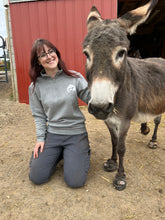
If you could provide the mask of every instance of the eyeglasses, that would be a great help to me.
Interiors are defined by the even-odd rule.
[[[45,59],[47,58],[48,54],[51,56],[52,56],[56,53],[55,49],[51,49],[47,51],[49,52],[47,53],[45,52],[38,56],[38,58]]]

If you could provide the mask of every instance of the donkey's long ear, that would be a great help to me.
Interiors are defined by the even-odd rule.
[[[126,28],[127,32],[130,34],[136,33],[135,32],[138,26],[146,21],[155,5],[157,4],[158,0],[150,0],[148,3],[143,6],[140,7],[125,14],[119,18],[118,19],[119,23]]]
[[[92,6],[92,7],[89,14],[87,18],[87,27],[88,31],[98,22],[103,20],[101,17],[100,13],[99,12],[95,6]]]

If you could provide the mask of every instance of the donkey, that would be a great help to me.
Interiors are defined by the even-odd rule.
[[[128,34],[133,34],[138,26],[145,21],[156,4],[158,0],[151,0],[146,4],[125,14],[117,19],[111,20],[109,19],[103,20],[99,12],[95,6],[92,7],[87,19],[87,26],[88,32],[83,43],[83,51],[86,56],[86,76],[91,94],[91,98],[88,104],[88,111],[98,119],[104,120],[110,132],[112,144],[112,156],[104,164],[104,169],[107,171],[118,171],[113,182],[114,188],[118,190],[122,190],[126,188],[127,183],[123,165],[125,150],[125,141],[127,133],[129,129],[131,120],[142,122],[146,122],[160,115],[165,112],[165,59],[159,58],[153,58],[141,59],[128,57],[127,54],[129,47],[129,41],[127,37]],[[117,163],[117,156],[119,156],[119,166]]]

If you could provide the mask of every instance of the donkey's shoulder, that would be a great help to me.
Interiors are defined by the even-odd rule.
[[[129,64],[132,68],[132,69],[137,71],[139,72],[143,72],[149,70],[149,69],[153,71],[152,72],[156,71],[157,73],[157,71],[162,72],[164,72],[165,75],[164,68],[165,70],[165,59],[161,58],[147,58],[143,59],[135,58],[128,57],[128,59],[127,59]]]

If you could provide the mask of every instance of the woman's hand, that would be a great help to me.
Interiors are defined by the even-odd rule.
[[[38,151],[40,147],[40,152],[43,152],[44,144],[44,142],[40,142],[36,143],[33,153],[34,160],[36,158],[38,158]]]

